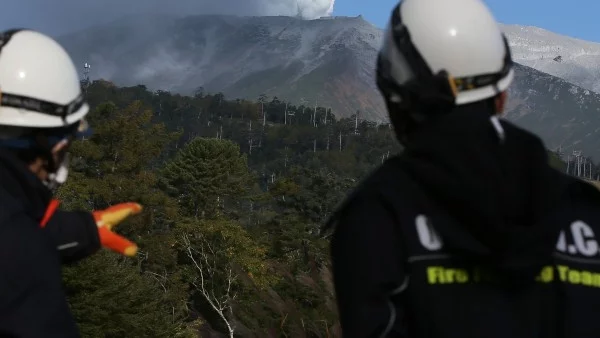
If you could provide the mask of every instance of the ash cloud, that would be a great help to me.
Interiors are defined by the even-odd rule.
[[[169,14],[181,16],[203,14],[217,14],[251,16],[270,16],[275,15],[298,16],[308,20],[331,15],[333,11],[334,0],[52,0],[2,0],[3,8],[0,12],[0,29],[19,27],[37,29],[55,36],[83,29],[87,27],[112,21],[126,15]]]

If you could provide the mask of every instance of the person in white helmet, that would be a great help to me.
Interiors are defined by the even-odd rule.
[[[0,33],[0,336],[21,337],[78,337],[79,333],[70,312],[62,285],[61,264],[80,260],[92,254],[103,246],[129,256],[134,255],[137,248],[135,244],[112,232],[111,228],[130,215],[140,211],[141,207],[134,203],[125,203],[103,210],[91,212],[56,211],[57,202],[52,200],[53,191],[66,181],[68,169],[68,150],[71,142],[88,129],[84,119],[90,110],[82,94],[80,82],[74,64],[64,49],[53,39],[36,31],[17,29]]]
[[[506,105],[507,91],[514,76],[509,46],[493,16],[481,0],[403,0],[393,10],[377,63],[377,84],[387,105],[390,119],[403,149],[402,153],[390,159],[361,183],[329,220],[333,275],[343,337],[487,337],[592,337],[600,335],[600,321],[595,319],[600,303],[600,252],[595,234],[600,233],[600,191],[588,184],[551,169],[544,145],[538,137],[508,122],[499,119]]]

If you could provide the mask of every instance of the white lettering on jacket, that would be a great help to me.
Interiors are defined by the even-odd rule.
[[[418,215],[415,220],[416,229],[420,242],[424,248],[430,251],[435,251],[439,250],[443,247],[443,243],[439,235],[431,225],[428,219],[425,215]]]
[[[566,230],[561,231],[557,243],[556,248],[558,251],[572,255],[582,255],[588,257],[596,256],[600,253],[598,243],[595,237],[595,235],[591,227],[586,223],[580,220],[578,220],[571,223],[570,228],[569,228],[572,240],[568,241]]]

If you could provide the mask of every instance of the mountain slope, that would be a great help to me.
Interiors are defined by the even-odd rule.
[[[206,91],[216,92],[220,91],[230,97],[256,98],[261,94],[299,101],[304,98],[309,105],[329,106],[340,115],[350,115],[357,108],[366,112],[365,117],[380,120],[384,118],[383,100],[375,94],[375,84],[372,74],[375,57],[381,41],[381,31],[361,18],[330,18],[307,21],[288,17],[193,16],[180,19],[168,17],[153,20],[157,24],[124,20],[63,37],[60,40],[78,62],[90,62],[95,69],[93,75],[111,80],[121,85],[131,85],[142,83],[153,89],[160,89],[189,94],[202,85]]]
[[[382,41],[382,31],[361,18],[340,17],[307,21],[288,17],[195,16],[183,18],[159,16],[150,19],[130,18],[63,37],[61,41],[79,63],[90,62],[93,67],[92,77],[101,77],[122,85],[144,84],[151,88],[189,94],[201,86],[209,92],[222,92],[229,97],[241,97],[255,99],[262,93],[311,106],[315,104],[332,108],[335,115],[348,116],[361,109],[361,119],[386,120],[383,102],[376,89],[374,78],[374,68],[377,51]],[[511,97],[508,118],[541,135],[550,148],[561,146],[567,150],[577,147],[600,158],[600,140],[598,136],[600,97],[596,94],[529,67],[517,65],[515,82],[510,91]],[[544,49],[545,41],[533,43],[536,37],[526,32],[521,36],[518,28],[505,26],[505,31],[509,32],[517,60],[534,60],[540,55],[550,55]],[[558,67],[550,63],[555,72],[563,71],[566,78],[572,75],[565,67],[571,64],[583,67],[583,60],[594,53],[590,43],[578,42],[569,45],[570,38],[558,40],[565,61]],[[581,77],[575,71],[573,78],[594,84],[594,77]],[[534,62],[534,66],[541,68],[542,62]],[[575,57],[581,48],[581,57]]]
[[[502,25],[502,29],[507,35],[515,61],[552,75],[559,77],[584,88],[600,93],[600,43],[595,43],[553,33],[537,27],[514,25]]]
[[[509,90],[509,102],[506,117],[517,124],[538,134],[550,149],[562,148],[567,155],[574,150],[582,150],[584,155],[590,155],[600,160],[600,94],[579,87],[559,78],[538,71],[532,68],[517,64],[515,81]]]

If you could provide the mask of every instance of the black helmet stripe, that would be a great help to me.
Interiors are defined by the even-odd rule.
[[[84,105],[85,101],[83,94],[80,95],[67,105],[61,105],[54,103],[29,97],[0,92],[0,106],[25,109],[54,116],[58,116],[64,119],[68,116],[76,112]]]
[[[401,9],[403,2],[401,1],[392,12],[391,22],[392,38],[395,46],[406,60],[416,78],[427,78],[433,76],[433,72],[413,43],[408,29],[402,20],[401,13]]]

